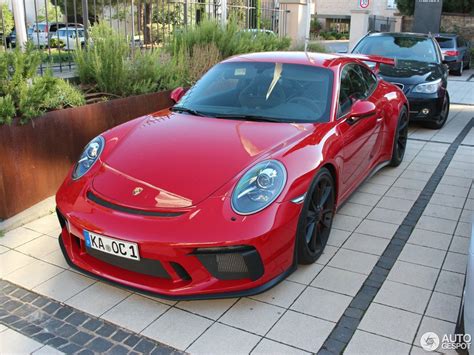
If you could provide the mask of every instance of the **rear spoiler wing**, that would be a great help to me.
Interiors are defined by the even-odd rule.
[[[344,57],[352,58],[357,59],[363,61],[371,62],[375,63],[375,72],[379,71],[380,64],[383,64],[392,66],[396,66],[397,64],[397,60],[392,58],[389,58],[381,56],[374,55],[354,54],[345,54]]]

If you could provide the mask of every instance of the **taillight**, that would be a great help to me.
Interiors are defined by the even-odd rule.
[[[444,51],[444,55],[447,56],[457,56],[459,55],[459,51],[455,50],[447,50],[449,51]]]

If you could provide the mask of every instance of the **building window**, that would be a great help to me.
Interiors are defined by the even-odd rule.
[[[390,9],[396,9],[396,0],[387,0],[387,8]]]

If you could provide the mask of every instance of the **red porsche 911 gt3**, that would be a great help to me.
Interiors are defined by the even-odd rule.
[[[171,95],[177,102],[172,108],[130,121],[101,134],[88,144],[57,193],[57,211],[62,228],[60,243],[64,254],[70,265],[107,280],[165,297],[182,299],[232,297],[259,293],[275,285],[301,264],[313,263],[321,255],[329,238],[333,217],[337,209],[366,178],[385,165],[397,166],[402,161],[407,141],[408,119],[408,103],[402,91],[397,87],[380,79],[364,62],[368,61],[394,65],[393,60],[379,57],[283,52],[239,55],[212,67],[190,90],[177,89]]]

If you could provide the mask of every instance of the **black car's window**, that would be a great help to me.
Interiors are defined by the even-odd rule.
[[[455,43],[453,38],[440,37],[436,37],[436,39],[440,47],[440,48],[444,49],[451,48],[455,48]]]
[[[375,74],[373,72],[366,68],[361,66],[357,66],[359,67],[366,82],[368,86],[369,92],[368,96],[369,95],[375,90],[377,83],[377,78]]]
[[[361,99],[365,99],[371,92],[371,91],[362,71],[362,67],[358,65],[349,64],[342,69],[341,76],[338,109],[338,117],[341,117],[347,114],[350,110],[354,102]]]
[[[230,62],[218,64],[202,77],[185,95],[174,108],[178,110],[189,109],[211,117],[254,116],[260,116],[286,122],[328,122],[330,118],[330,110],[332,98],[333,76],[332,70],[308,65],[250,61],[248,62]]]
[[[434,42],[430,38],[426,37],[411,36],[391,34],[384,34],[382,35],[368,36],[361,40],[354,49],[352,53],[357,53],[369,55],[379,55],[391,58],[395,58],[403,60],[411,60],[431,63],[439,61]]]

